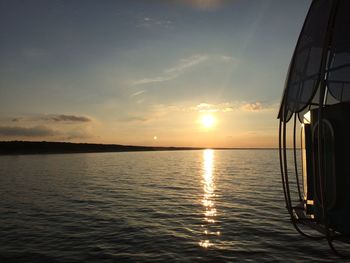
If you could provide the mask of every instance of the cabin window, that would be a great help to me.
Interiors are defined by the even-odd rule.
[[[313,162],[314,180],[315,198],[318,204],[322,205],[321,199],[323,198],[325,202],[324,204],[327,210],[331,209],[335,206],[336,198],[336,184],[335,167],[334,132],[333,128],[331,124],[328,120],[322,120],[321,124],[322,134],[321,142],[323,149],[323,154],[320,158],[318,150],[319,138],[319,121],[313,128]],[[320,165],[323,172],[319,173],[320,169]]]

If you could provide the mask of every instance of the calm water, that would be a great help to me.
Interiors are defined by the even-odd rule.
[[[0,262],[15,260],[25,262],[112,262],[179,261],[184,262],[217,261],[333,261],[338,259],[331,254],[325,241],[310,241],[298,235],[289,223],[280,186],[278,152],[274,150],[247,150],[215,151],[200,151],[119,153],[13,156],[0,156]]]

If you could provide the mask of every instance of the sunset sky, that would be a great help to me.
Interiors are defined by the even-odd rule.
[[[278,0],[146,0],[90,1],[36,0],[30,1],[0,0],[0,140],[36,140],[128,144],[137,145],[223,147],[276,147],[278,122],[276,118],[285,78],[292,53],[311,0],[284,1]]]

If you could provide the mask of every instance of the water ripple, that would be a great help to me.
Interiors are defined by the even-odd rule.
[[[258,262],[282,261],[287,262],[306,262],[310,261],[329,262],[336,260],[324,241],[309,241],[299,236],[289,223],[280,186],[278,152],[273,150],[201,151],[116,153],[16,156],[0,156],[0,262],[14,261],[33,262],[130,262],[197,261],[210,262],[214,261],[229,262],[235,261]]]

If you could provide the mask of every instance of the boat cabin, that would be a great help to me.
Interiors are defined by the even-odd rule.
[[[287,209],[290,215],[292,223],[301,234],[313,238],[326,238],[332,249],[337,252],[333,245],[334,241],[350,242],[350,161],[350,94],[350,0],[313,0],[301,31],[290,65],[278,117],[280,121],[279,133],[280,158],[282,181]],[[308,227],[316,230],[322,234],[312,235],[306,231]]]

